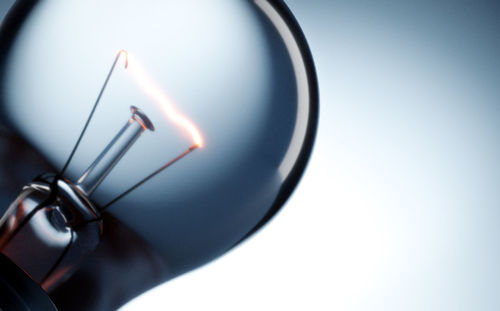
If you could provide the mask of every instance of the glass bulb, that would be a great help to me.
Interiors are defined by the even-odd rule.
[[[0,101],[4,125],[8,132],[37,152],[58,176],[52,178],[63,180],[81,191],[96,210],[105,238],[107,226],[122,226],[138,239],[130,239],[129,248],[145,248],[151,256],[141,255],[146,263],[159,260],[163,268],[161,275],[127,286],[133,289],[111,305],[115,308],[141,291],[201,265],[223,254],[259,228],[282,206],[299,180],[311,151],[318,117],[317,82],[310,52],[298,25],[282,1],[261,0],[247,1],[214,0],[154,1],[26,1],[20,0],[12,9],[0,30]],[[118,236],[102,241],[97,247],[97,255],[86,253],[81,271],[102,271],[95,267],[114,261],[98,250],[106,243],[123,243]],[[110,276],[102,276],[98,281],[112,288],[111,282],[131,282],[125,272]],[[65,166],[99,95],[98,104],[69,164]],[[131,58],[120,53],[111,76],[106,79],[113,57],[124,48]],[[130,115],[129,106],[138,107],[143,113]],[[143,123],[154,124],[154,132],[144,132],[149,126]],[[106,90],[98,95],[106,80]],[[123,127],[124,120],[133,120]],[[32,168],[36,164],[21,164]]]

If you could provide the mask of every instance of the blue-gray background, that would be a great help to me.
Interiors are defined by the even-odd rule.
[[[285,208],[271,224],[250,240],[226,256],[205,267],[160,287],[131,303],[123,310],[168,310],[257,310],[500,310],[500,166],[497,162],[500,157],[500,4],[495,1],[419,1],[383,0],[377,1],[287,0],[308,38],[316,62],[321,90],[321,114],[318,138],[312,159],[303,180]],[[0,13],[4,13],[12,1],[1,0]]]

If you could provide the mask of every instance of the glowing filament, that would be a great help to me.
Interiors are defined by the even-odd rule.
[[[176,110],[171,101],[159,86],[153,81],[139,62],[126,51],[121,51],[121,54],[127,56],[126,66],[131,73],[135,81],[140,87],[162,110],[168,119],[188,132],[192,138],[195,147],[203,147],[203,138],[198,128],[193,122]]]

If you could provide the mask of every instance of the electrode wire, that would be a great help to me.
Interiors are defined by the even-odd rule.
[[[66,255],[70,249],[74,241],[74,234],[73,230],[70,230],[70,240],[59,257],[56,262],[46,274],[40,283],[42,287],[45,287],[46,284],[45,284],[53,273],[58,267],[61,263]]]
[[[103,211],[121,199],[127,195],[131,192],[135,190],[143,184],[160,173],[164,170],[183,158],[193,151],[199,147],[198,145],[193,145],[187,150],[173,159],[168,162],[158,169],[153,172],[149,175],[115,198],[108,203],[103,206],[100,210],[101,212]]]
[[[0,249],[9,243],[18,233],[31,219],[38,211],[48,206],[56,200],[57,193],[51,190],[49,196],[38,205],[29,212],[17,225],[14,229],[9,235],[5,241],[0,241]],[[51,189],[55,189],[57,181],[57,179],[53,179],[55,180],[51,184]]]
[[[126,61],[125,66],[126,69],[128,66],[128,52],[122,49],[117,55],[111,68],[101,89],[94,105],[81,132],[79,137],[74,147],[63,168],[59,174],[59,177],[63,175],[68,167],[75,153],[78,148],[94,114],[99,103],[105,90],[112,75],[119,60],[123,53],[126,57]]]

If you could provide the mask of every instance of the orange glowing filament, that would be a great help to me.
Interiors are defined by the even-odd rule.
[[[203,139],[201,133],[195,124],[181,113],[177,111],[171,101],[161,88],[155,83],[135,57],[131,56],[127,51],[123,50],[119,54],[126,56],[126,67],[132,74],[132,76],[141,89],[160,107],[168,119],[189,133],[193,141],[195,147],[199,148],[203,146]]]

